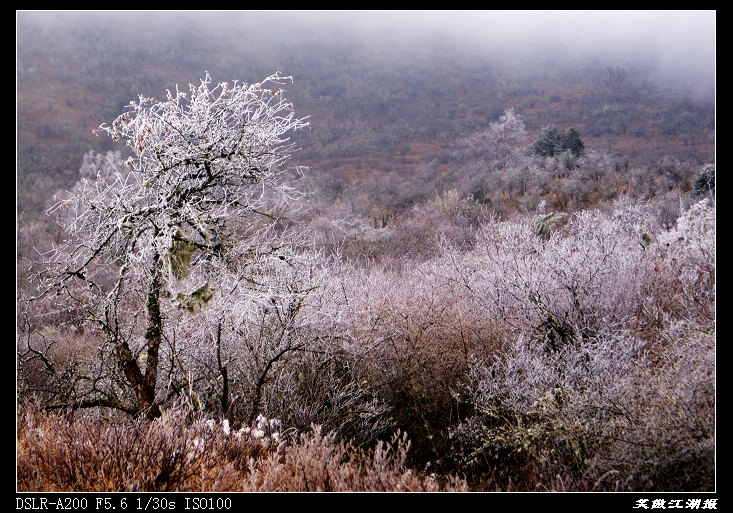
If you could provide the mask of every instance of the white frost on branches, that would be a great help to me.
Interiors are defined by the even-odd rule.
[[[296,194],[283,179],[286,173],[284,166],[295,148],[290,139],[291,132],[309,126],[305,120],[296,118],[291,104],[285,101],[281,84],[290,78],[274,74],[257,84],[223,83],[211,88],[211,77],[207,74],[198,87],[189,83],[189,93],[168,91],[167,100],[159,101],[142,96],[110,125],[104,124],[94,133],[105,132],[114,140],[123,140],[133,152],[122,167],[110,162],[97,162],[98,174],[84,178],[48,212],[65,211],[63,219],[68,241],[51,260],[65,262],[64,276],[87,276],[87,269],[105,258],[118,262],[120,257],[137,269],[149,269],[151,258],[161,258],[169,284],[194,275],[194,269],[224,254],[227,234],[234,232],[251,237],[273,224]]]
[[[265,368],[259,370],[260,389],[272,364],[284,353],[305,343],[290,336],[305,297],[313,287],[306,282],[314,260],[292,248],[298,242],[288,227],[287,210],[298,195],[290,182],[295,175],[285,166],[295,148],[291,133],[309,125],[304,118],[296,118],[280,86],[290,78],[275,74],[254,85],[221,83],[214,87],[208,72],[197,87],[190,84],[188,94],[177,89],[161,101],[142,96],[110,125],[103,124],[95,133],[104,132],[114,140],[124,141],[133,154],[123,163],[120,154],[86,155],[81,180],[48,211],[57,215],[65,237],[46,256],[45,268],[38,274],[42,297],[51,298],[59,313],[73,315],[68,320],[90,324],[102,333],[117,366],[94,380],[94,388],[78,403],[111,406],[135,413],[145,410],[151,417],[159,414],[158,405],[186,384],[184,366],[204,350],[198,337],[184,356],[175,350],[176,330],[192,330],[216,344],[219,369],[224,377],[226,361],[219,353],[232,324],[235,338],[243,335],[236,320],[226,324],[221,316],[233,312],[274,323],[282,331],[265,353]],[[216,296],[229,300],[231,309],[216,316],[199,315]],[[116,381],[133,390],[135,401],[113,391]],[[166,373],[167,385],[159,382],[158,368]],[[263,315],[274,308],[280,315]],[[197,327],[192,319],[201,317]]]

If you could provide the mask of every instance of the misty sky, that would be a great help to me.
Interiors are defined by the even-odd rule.
[[[324,32],[336,31],[342,34],[357,34],[365,38],[376,33],[381,38],[387,32],[397,39],[401,36],[411,37],[415,33],[461,38],[478,43],[508,47],[519,46],[553,45],[587,51],[635,48],[641,50],[655,52],[662,58],[669,59],[678,56],[695,55],[709,61],[714,58],[716,11],[515,11],[469,10],[460,11],[288,11],[275,14],[291,17]]]
[[[217,24],[243,21],[259,16],[299,23],[306,29],[319,31],[325,35],[338,34],[345,38],[349,33],[366,39],[391,34],[395,39],[416,34],[454,37],[491,45],[519,45],[554,44],[564,47],[589,50],[623,48],[637,46],[639,50],[652,51],[671,59],[675,54],[696,55],[709,59],[714,57],[716,11],[514,11],[468,10],[464,11],[177,11],[161,11],[154,13],[143,11],[84,11],[68,12],[18,11],[18,17],[44,19],[49,22],[70,17],[83,24],[84,17],[108,14],[120,21],[130,18],[146,19],[188,17],[204,24],[208,21]]]
[[[714,69],[716,33],[716,11],[418,11],[402,11],[393,13],[362,13],[358,16],[347,13],[323,13],[319,19],[339,18],[364,29],[361,33],[368,33],[370,27],[380,26],[396,35],[402,30],[407,35],[414,31],[424,34],[443,35],[474,44],[492,53],[504,51],[508,54],[559,51],[569,58],[599,55],[610,58],[631,58],[638,56],[663,67],[674,66],[710,73]],[[320,17],[313,15],[314,20]]]
[[[623,65],[634,63],[646,66],[660,77],[680,77],[714,84],[716,33],[716,11],[512,11],[472,10],[466,11],[127,11],[84,11],[68,12],[18,11],[18,19],[48,23],[63,21],[82,24],[100,16],[110,18],[118,25],[130,20],[130,37],[135,37],[134,27],[140,28],[145,37],[181,26],[184,31],[201,28],[193,34],[204,42],[225,34],[245,36],[254,30],[261,37],[274,34],[292,39],[294,45],[300,36],[318,37],[330,44],[346,41],[369,48],[370,44],[419,45],[425,42],[455,46],[465,45],[472,52],[505,59],[526,62],[530,59],[583,59],[596,58],[600,61]],[[186,19],[186,24],[178,24],[178,19]]]

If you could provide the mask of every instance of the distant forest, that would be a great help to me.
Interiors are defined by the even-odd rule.
[[[208,71],[216,81],[258,81],[276,70],[295,78],[286,91],[298,114],[310,117],[311,129],[298,135],[298,164],[308,166],[314,187],[333,195],[347,184],[366,178],[414,175],[417,165],[438,165],[442,171],[455,167],[449,157],[459,139],[481,130],[511,108],[522,117],[531,136],[548,124],[576,128],[587,146],[623,158],[625,167],[644,167],[669,155],[692,166],[714,161],[715,107],[711,76],[667,75],[656,63],[633,54],[588,53],[578,57],[541,48],[495,50],[487,44],[469,44],[455,36],[427,31],[408,32],[385,28],[351,30],[349,15],[324,20],[322,25],[301,20],[296,13],[234,13],[230,16],[182,14],[170,19],[159,13],[101,13],[21,13],[17,20],[17,180],[18,210],[26,215],[44,210],[54,190],[75,183],[84,152],[121,149],[110,141],[92,136],[92,130],[116,117],[139,94],[161,98],[166,90],[196,82]],[[433,177],[431,194],[443,188]]]

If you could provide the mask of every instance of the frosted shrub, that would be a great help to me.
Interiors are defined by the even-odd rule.
[[[348,440],[356,446],[370,444],[393,429],[390,409],[380,397],[375,396],[373,388],[374,383],[365,378],[361,364],[357,359],[334,347],[339,343],[334,341],[330,348],[322,348],[323,353],[302,354],[273,379],[272,392],[269,396],[268,411],[277,412],[286,424],[300,431],[306,431],[313,425],[321,425],[325,431],[333,432],[340,440]]]
[[[470,471],[489,465],[485,472],[494,472],[495,486],[506,487],[511,482],[520,488],[531,487],[561,474],[579,481],[583,480],[587,462],[599,440],[593,440],[594,432],[611,414],[609,409],[619,397],[607,397],[609,386],[629,369],[631,360],[639,348],[617,341],[580,349],[568,347],[550,355],[522,341],[510,347],[493,363],[486,365],[476,362],[471,372],[472,384],[470,388],[477,415],[470,418],[451,433],[454,441],[466,451],[466,468]]]
[[[682,214],[674,231],[661,231],[644,209],[620,202],[612,212],[579,212],[569,223],[546,238],[538,237],[529,221],[487,224],[476,252],[455,265],[455,281],[492,315],[503,318],[513,327],[513,338],[500,353],[473,359],[467,393],[476,411],[451,433],[456,453],[463,453],[467,471],[477,472],[486,487],[529,489],[560,488],[618,490],[705,490],[714,484],[714,292],[714,212],[703,201]],[[647,325],[653,314],[655,325]]]
[[[630,219],[635,216],[637,224],[649,222],[640,214],[632,214],[621,206],[611,215],[598,211],[577,212],[564,221],[562,227],[549,231],[538,229],[537,220],[546,222],[551,212],[538,213],[534,216],[511,221],[490,220],[481,228],[475,250],[462,255],[445,255],[454,262],[452,284],[463,288],[476,304],[481,306],[489,317],[501,320],[515,330],[515,335],[534,339],[550,349],[585,338],[592,338],[603,332],[621,327],[634,313],[641,288],[640,276],[644,275],[649,264]]]
[[[494,323],[456,292],[463,292],[447,287],[444,276],[449,269],[443,260],[430,259],[417,266],[397,269],[376,265],[368,267],[345,266],[333,277],[339,280],[332,285],[332,302],[343,302],[339,315],[330,331],[341,344],[359,388],[379,402],[369,403],[385,409],[383,415],[375,418],[373,408],[364,410],[365,420],[372,418],[390,422],[393,428],[408,432],[415,448],[410,458],[422,464],[441,456],[445,449],[449,427],[456,418],[460,405],[454,396],[468,368],[468,355],[473,352],[484,353],[494,342]]]
[[[666,307],[673,310],[675,314],[690,321],[702,324],[707,329],[712,329],[715,311],[716,212],[714,207],[707,198],[694,204],[679,217],[674,228],[659,235],[659,242],[655,247],[659,270],[665,277],[667,301],[673,303]]]
[[[610,338],[589,346],[567,348],[550,356],[520,341],[491,364],[475,363],[471,391],[477,414],[469,419],[451,433],[457,446],[463,447],[468,471],[476,471],[493,476],[493,485],[502,488],[510,485],[531,489],[537,485],[550,486],[556,475],[560,475],[576,489],[627,490],[705,490],[714,484],[714,379],[712,375],[714,352],[708,341],[687,334],[685,339],[675,339],[667,349],[662,364],[648,352],[643,342],[625,337]],[[611,477],[603,483],[602,476]]]

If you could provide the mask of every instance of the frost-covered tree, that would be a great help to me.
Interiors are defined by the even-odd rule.
[[[76,325],[103,335],[99,353],[99,366],[80,379],[60,399],[74,406],[105,406],[156,418],[165,399],[159,378],[159,365],[164,346],[170,348],[171,359],[177,357],[170,330],[178,311],[195,313],[207,305],[225,285],[230,296],[237,287],[267,288],[265,277],[257,278],[256,263],[265,257],[288,261],[287,239],[274,230],[282,226],[285,208],[295,196],[288,183],[289,170],[285,167],[294,149],[290,134],[308,125],[304,119],[297,119],[280,86],[288,78],[275,74],[256,84],[222,82],[213,87],[208,72],[198,86],[191,84],[187,93],[177,88],[161,101],[141,96],[109,125],[105,124],[95,131],[125,142],[133,154],[123,163],[107,161],[96,167],[96,174],[82,177],[74,189],[59,199],[49,212],[61,212],[66,239],[48,253],[43,272],[37,276],[42,289],[36,300],[51,299],[61,321],[73,321]],[[52,367],[48,353],[29,337],[25,357],[40,359],[56,378],[60,372]],[[216,282],[224,274],[227,280]]]
[[[525,143],[526,139],[525,124],[521,117],[515,114],[513,109],[509,109],[499,118],[497,122],[491,124],[489,128],[490,140],[496,156],[501,161],[501,169],[505,170],[512,159],[518,155],[519,148]]]
[[[548,216],[540,207],[534,216],[511,221],[492,220],[481,227],[476,247],[471,252],[450,254],[456,272],[449,283],[461,286],[485,318],[502,320],[507,343],[501,350],[474,360],[467,382],[468,399],[476,409],[451,433],[456,447],[465,452],[466,470],[472,472],[481,467],[503,486],[530,489],[560,476],[599,490],[681,489],[704,490],[714,485],[715,472],[715,208],[706,197],[681,214],[673,230],[664,229],[653,209],[627,197],[613,202],[613,210],[589,210],[572,213],[562,225],[546,231]],[[646,236],[645,244],[639,245],[639,235]]]
[[[473,135],[466,139],[464,143],[475,156],[489,159],[493,162],[497,162],[502,171],[514,162],[519,155],[521,149],[526,143],[526,126],[522,118],[515,113],[513,109],[507,109],[498,120],[490,124],[488,128]]]

